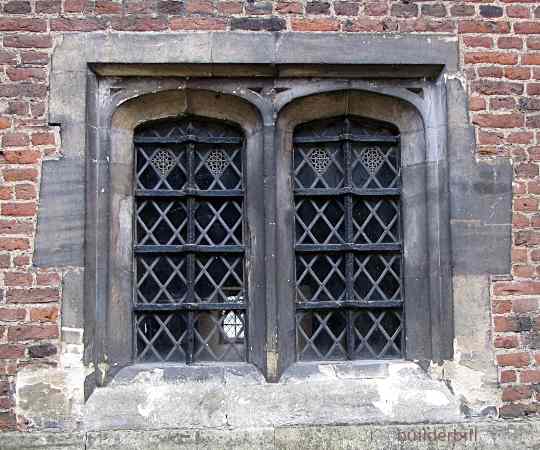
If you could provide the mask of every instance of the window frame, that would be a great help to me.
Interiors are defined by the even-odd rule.
[[[404,317],[428,325],[418,331],[407,324],[407,360],[439,360],[451,357],[453,330],[448,216],[447,166],[439,163],[446,144],[438,133],[444,128],[426,126],[422,97],[392,83],[377,85],[364,81],[327,80],[316,83],[305,80],[282,81],[280,91],[270,88],[276,82],[271,79],[259,80],[252,89],[238,89],[238,84],[247,85],[248,80],[210,79],[162,83],[149,79],[142,90],[138,81],[110,80],[117,93],[108,100],[110,111],[97,117],[98,145],[90,147],[102,153],[95,159],[104,162],[105,174],[98,170],[89,176],[99,178],[88,183],[89,196],[101,209],[86,208],[90,218],[87,255],[91,261],[114,246],[115,239],[103,239],[99,230],[114,231],[116,216],[110,216],[110,210],[122,212],[122,198],[108,199],[110,185],[113,195],[118,183],[107,178],[111,175],[120,181],[120,192],[130,166],[126,149],[131,149],[133,127],[144,121],[187,113],[208,117],[228,119],[242,127],[257,156],[247,159],[257,166],[257,174],[263,174],[263,183],[248,191],[260,213],[250,208],[251,220],[257,222],[257,236],[253,241],[265,249],[253,253],[265,256],[254,265],[249,275],[255,278],[251,285],[259,292],[264,304],[254,309],[249,319],[256,332],[249,358],[270,381],[278,381],[283,373],[296,362],[294,339],[295,325],[291,298],[287,292],[294,278],[286,258],[288,242],[281,234],[290,224],[286,209],[277,206],[287,203],[290,194],[282,188],[290,182],[288,168],[283,158],[296,125],[314,119],[350,114],[394,123],[402,134],[402,152],[408,154],[404,165],[412,182],[402,193],[403,206],[409,205],[413,222],[425,219],[428,208],[435,216],[412,233],[422,240],[422,245],[408,248],[417,264],[405,272],[404,297],[409,297],[406,290],[412,287],[416,302],[408,302]],[[109,257],[111,270],[107,273],[100,262],[88,272],[88,298],[96,300],[94,313],[91,308],[87,313],[96,319],[86,337],[93,346],[88,348],[98,370],[97,384],[105,383],[116,371],[133,362],[124,355],[129,346],[117,325],[128,320],[120,293],[122,286],[130,290],[129,269],[115,262],[114,255]],[[444,97],[444,90],[434,83],[424,82],[422,92],[438,101]],[[118,141],[124,144],[118,155],[107,154],[116,151]],[[427,254],[427,241],[436,250]],[[380,101],[387,108],[381,111]]]

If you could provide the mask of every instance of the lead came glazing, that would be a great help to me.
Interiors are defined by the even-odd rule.
[[[293,138],[294,154],[295,249],[296,309],[296,348],[298,360],[331,360],[401,358],[404,348],[403,342],[404,334],[402,316],[400,206],[400,162],[398,142],[398,130],[380,122],[350,116],[316,121],[297,127]]]

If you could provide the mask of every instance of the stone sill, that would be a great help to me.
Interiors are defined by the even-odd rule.
[[[254,365],[245,364],[201,365],[136,365],[123,368],[107,386],[96,388],[84,406],[81,424],[83,430],[92,431],[161,429],[174,428],[205,429],[254,429],[283,426],[295,426],[390,423],[453,423],[467,420],[462,411],[461,400],[452,393],[444,382],[432,378],[415,363],[406,361],[387,361],[303,363],[292,365],[277,383],[268,383]]]
[[[311,450],[330,449],[334,450],[415,449],[450,449],[463,448],[483,450],[536,449],[540,444],[540,419],[511,421],[498,420],[460,423],[405,425],[321,426],[247,428],[243,429],[167,429],[147,431],[122,430],[99,432],[75,433],[0,433],[0,448],[4,450],[60,450],[139,450],[143,449],[162,450],[182,449],[189,450],[202,449],[231,450],[236,449],[285,450],[296,449]],[[434,443],[435,431],[441,439]]]

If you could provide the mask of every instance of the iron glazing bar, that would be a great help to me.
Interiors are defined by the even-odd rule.
[[[338,135],[330,136],[302,137],[295,137],[293,140],[294,143],[300,143],[335,142],[345,141],[360,142],[376,142],[395,143],[399,142],[399,136],[373,136],[375,135],[367,136],[357,135],[346,133]]]
[[[247,303],[208,303],[204,302],[196,303],[172,303],[150,304],[137,304],[133,305],[133,310],[137,312],[144,311],[166,311],[171,312],[180,311],[202,311],[225,310],[247,310]]]
[[[404,303],[400,300],[394,300],[368,301],[364,302],[355,300],[345,300],[343,301],[335,302],[331,301],[311,302],[301,302],[297,303],[296,308],[297,310],[340,309],[382,309],[401,308]]]
[[[297,252],[308,253],[319,253],[344,252],[369,253],[379,252],[392,253],[401,253],[401,243],[391,243],[369,244],[354,244],[344,243],[342,244],[298,244],[294,247]]]
[[[244,253],[245,251],[244,247],[240,245],[215,245],[209,246],[193,244],[188,244],[184,245],[135,245],[134,250],[135,254],[163,254],[186,253],[210,253],[214,254],[229,253]]]
[[[135,195],[137,197],[147,197],[151,198],[158,197],[178,198],[195,197],[209,197],[213,198],[218,197],[226,197],[241,198],[244,194],[243,190],[211,190],[189,189],[183,190],[136,190]]]
[[[242,138],[238,137],[203,137],[195,135],[186,135],[174,138],[162,137],[134,137],[134,144],[179,144],[189,142],[193,143],[224,144],[237,144],[242,143]]]
[[[372,197],[399,197],[401,193],[401,189],[397,188],[367,189],[361,189],[348,186],[343,188],[333,189],[294,189],[294,195],[299,197],[308,196],[321,196],[326,197],[340,195],[348,195],[352,194],[357,196]]]

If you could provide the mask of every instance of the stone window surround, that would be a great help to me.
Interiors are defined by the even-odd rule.
[[[44,165],[41,208],[39,212],[35,264],[44,267],[66,267],[62,316],[63,338],[69,344],[71,330],[84,329],[86,362],[103,363],[96,357],[105,343],[94,338],[95,327],[104,323],[105,310],[96,306],[107,297],[107,288],[96,275],[102,267],[96,253],[109,247],[96,232],[108,223],[107,202],[95,202],[104,185],[100,168],[108,161],[89,157],[108,138],[97,122],[97,103],[104,97],[97,79],[106,76],[219,76],[230,73],[289,78],[302,76],[333,77],[281,92],[240,92],[261,111],[264,146],[273,148],[273,140],[284,142],[290,137],[291,127],[277,135],[267,132],[277,119],[272,104],[290,115],[289,124],[299,122],[298,112],[307,101],[336,101],[342,91],[355,91],[354,95],[380,97],[382,102],[392,97],[404,100],[424,125],[428,173],[427,205],[434,199],[427,227],[437,232],[437,246],[428,248],[429,261],[444,270],[430,272],[430,296],[438,298],[429,321],[437,331],[432,334],[433,350],[412,358],[421,361],[451,360],[455,355],[452,342],[460,347],[461,361],[485,373],[489,379],[496,379],[489,343],[489,276],[509,272],[511,192],[511,172],[507,161],[475,161],[473,132],[468,123],[466,97],[457,72],[457,42],[450,36],[350,35],[325,34],[321,40],[316,33],[252,34],[248,40],[244,33],[197,33],[136,35],[128,33],[96,35],[66,35],[55,51],[51,76],[50,122],[61,126],[64,156],[61,161],[47,161]],[[81,210],[67,212],[51,199],[70,178],[74,188],[66,195],[71,202],[76,199]],[[269,350],[266,363],[273,378],[291,361],[291,353]],[[276,196],[265,197],[265,214],[275,215],[277,226],[285,219],[275,202],[283,192],[279,191]],[[276,277],[276,269],[283,260],[283,249],[277,249],[276,258],[269,258],[265,266],[267,277]],[[265,151],[264,167],[283,168],[285,159]],[[167,80],[153,80],[153,88],[146,80],[147,92],[170,90]],[[131,96],[116,86],[108,86],[110,97],[121,103],[122,95]],[[267,226],[264,246],[274,247],[276,239],[275,230]],[[276,319],[282,311],[268,311],[267,320],[286,324],[287,317]],[[450,317],[453,305],[455,324],[445,319],[446,331],[433,318]],[[496,215],[483,201],[490,204],[499,201]],[[472,294],[481,298],[474,305],[467,301]],[[267,281],[265,290],[272,290],[278,285]],[[80,275],[83,266],[85,274],[84,292]],[[295,112],[294,98],[303,98]],[[411,169],[418,169],[420,160],[412,161]],[[386,78],[375,83],[361,78]],[[483,320],[476,327],[470,317]],[[86,194],[84,180],[85,162],[87,166]],[[334,110],[343,112],[346,101]],[[441,301],[450,297],[453,288],[453,302]],[[80,247],[86,231],[85,249]],[[71,219],[66,233],[66,215]],[[141,51],[157,47],[163,51]],[[278,178],[287,172],[277,169]],[[266,173],[267,181],[272,181],[272,174]],[[228,92],[222,82],[220,92]],[[473,191],[478,198],[468,199]],[[238,84],[232,88],[238,96]],[[423,98],[417,92],[423,88]],[[444,312],[437,308],[451,308]],[[265,189],[265,195],[274,191]]]

